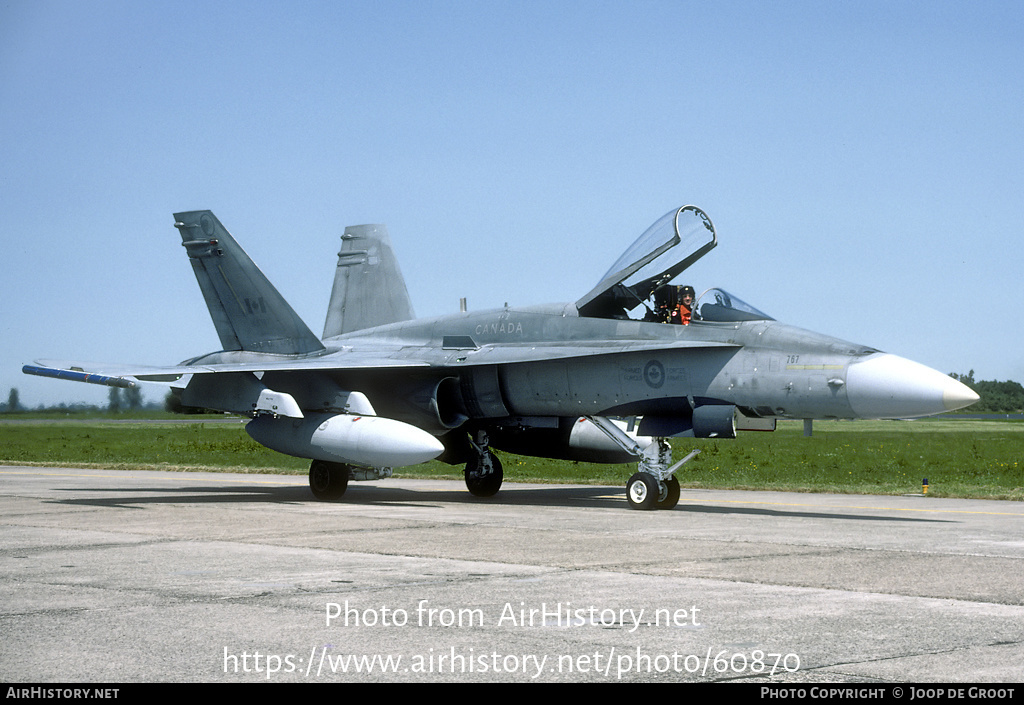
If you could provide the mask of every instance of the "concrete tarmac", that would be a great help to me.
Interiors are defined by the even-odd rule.
[[[678,507],[670,511],[629,511],[622,487],[506,484],[496,498],[473,499],[460,482],[409,480],[352,483],[342,503],[312,501],[305,477],[0,467],[0,680],[7,682],[662,682],[763,681],[794,683],[1021,682],[1024,678],[1024,506],[1017,502],[766,492],[684,490]]]

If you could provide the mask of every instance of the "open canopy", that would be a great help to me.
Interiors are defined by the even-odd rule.
[[[673,279],[716,246],[717,237],[711,220],[703,211],[691,204],[669,212],[650,227],[627,249],[592,290],[575,303],[581,315],[596,317],[624,317],[628,312],[645,302],[656,289]]]

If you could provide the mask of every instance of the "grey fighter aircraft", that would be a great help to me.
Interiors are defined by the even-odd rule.
[[[185,404],[249,416],[247,431],[259,443],[285,454],[311,459],[309,482],[314,497],[332,501],[344,495],[349,481],[389,477],[393,468],[437,459],[465,466],[465,482],[473,496],[494,496],[502,484],[503,470],[494,448],[532,456],[619,463],[635,458],[639,466],[626,485],[629,506],[640,509],[673,508],[679,498],[678,468],[698,451],[673,464],[669,437],[733,438],[739,430],[774,430],[777,419],[866,419],[923,417],[961,408],[978,400],[976,394],[958,381],[918,363],[868,347],[783,324],[722,289],[709,289],[692,301],[670,282],[716,246],[717,236],[709,216],[692,205],[670,211],[642,234],[589,292],[576,302],[455,314],[418,321],[384,226],[353,226],[344,231],[323,338],[314,335],[210,211],[177,212],[174,219],[223,347],[170,368],[43,361],[23,367],[25,373],[123,387],[142,381],[171,382]]]

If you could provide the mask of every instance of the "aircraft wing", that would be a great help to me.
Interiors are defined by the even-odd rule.
[[[118,387],[134,387],[134,380],[150,382],[174,382],[186,375],[237,372],[324,372],[350,370],[389,369],[508,364],[575,358],[618,353],[655,352],[666,348],[705,349],[739,348],[735,344],[704,341],[673,341],[668,347],[665,341],[616,341],[599,340],[555,343],[524,343],[488,345],[463,349],[423,347],[419,356],[406,348],[403,359],[388,358],[388,353],[346,351],[320,357],[287,359],[185,364],[170,366],[155,366],[54,360],[44,359],[22,367],[26,374]]]
[[[416,361],[383,359],[379,356],[354,355],[341,361],[337,358],[303,359],[294,360],[177,365],[165,367],[108,363],[92,363],[52,360],[38,360],[35,365],[24,365],[22,371],[26,374],[70,380],[115,387],[130,387],[135,385],[131,379],[150,382],[173,382],[188,374],[207,374],[233,372],[306,371],[328,371],[338,369],[377,369],[426,367],[429,363]]]

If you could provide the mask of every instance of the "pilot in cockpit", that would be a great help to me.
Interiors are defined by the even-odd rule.
[[[693,313],[693,308],[695,300],[695,291],[693,287],[689,285],[679,287],[679,304],[677,308],[678,318],[678,324],[687,325],[690,323]]]
[[[683,286],[665,285],[656,290],[654,294],[654,310],[644,319],[679,325],[688,325],[691,321],[695,295],[694,287],[687,285]]]

